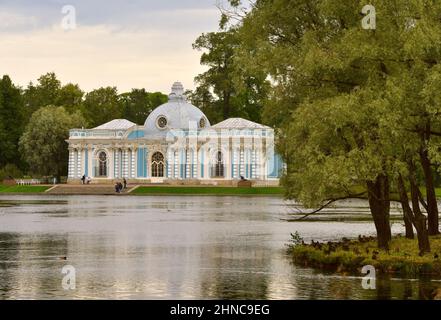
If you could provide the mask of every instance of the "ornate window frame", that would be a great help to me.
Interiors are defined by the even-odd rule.
[[[164,115],[160,115],[156,118],[155,122],[156,126],[159,130],[164,130],[168,128],[168,123],[169,125],[168,118]],[[162,126],[161,127],[160,120],[163,119],[165,120],[165,124]]]

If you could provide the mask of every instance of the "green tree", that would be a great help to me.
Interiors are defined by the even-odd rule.
[[[202,109],[212,122],[218,122],[225,119],[238,116],[261,122],[261,110],[269,88],[265,73],[256,71],[252,74],[244,73],[240,67],[235,61],[236,50],[240,44],[236,30],[233,29],[225,31],[215,32],[202,34],[193,44],[193,48],[203,52],[200,60],[201,64],[207,66],[208,70],[195,78],[198,88],[189,95],[191,101]]]
[[[272,124],[277,124],[279,135],[278,147],[289,167],[284,180],[289,197],[297,199],[308,205],[320,205],[335,198],[354,196],[354,186],[362,186],[366,190],[377,231],[380,247],[386,248],[390,237],[389,214],[390,190],[402,189],[403,196],[410,188],[412,206],[406,215],[416,228],[422,253],[430,251],[424,217],[420,205],[428,211],[430,233],[437,233],[438,215],[434,190],[432,166],[436,163],[438,129],[439,125],[438,101],[432,88],[436,86],[436,72],[431,82],[429,77],[441,59],[440,4],[434,1],[371,1],[379,17],[376,30],[364,30],[361,26],[361,11],[366,1],[297,0],[257,0],[237,26],[242,45],[235,60],[241,61],[241,66],[251,72],[257,68],[264,71],[272,80],[273,87],[264,114]],[[425,200],[420,193],[418,176],[420,170],[428,193]],[[401,198],[403,209],[407,202]],[[232,1],[232,5],[238,5],[238,1]]]
[[[23,121],[24,117],[23,102],[20,89],[14,85],[9,77],[5,75],[0,80],[0,168],[9,163],[20,166],[21,162],[17,145],[23,129]]]
[[[81,110],[83,100],[84,92],[80,88],[78,84],[68,83],[60,88],[57,95],[55,102],[55,106],[63,106],[69,113],[73,113],[76,111]]]
[[[60,182],[60,177],[67,174],[68,153],[66,140],[69,136],[69,130],[72,128],[84,127],[87,123],[79,111],[70,115],[63,107],[48,106],[38,109],[32,116],[20,140],[19,145],[23,159],[27,162],[32,173],[47,176],[56,176]]]
[[[31,82],[25,90],[23,95],[25,106],[26,113],[29,119],[32,114],[37,110],[42,107],[50,105],[56,105],[57,100],[59,92],[61,88],[61,83],[53,72],[51,72],[46,74],[39,77],[36,86]]]
[[[122,109],[119,103],[119,99],[118,92],[116,87],[107,87],[105,88],[100,88],[92,91],[86,94],[83,105],[82,112],[84,116],[87,120],[91,127],[95,127],[105,123],[114,119],[122,118]]]
[[[167,102],[167,96],[163,94],[158,92],[152,93],[147,92],[145,89],[132,89],[132,92],[124,93],[119,96],[119,102],[121,106],[123,118],[138,124],[142,124],[145,120],[151,111],[160,105]]]

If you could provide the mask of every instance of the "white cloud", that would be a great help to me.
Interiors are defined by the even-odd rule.
[[[38,24],[38,19],[36,16],[32,16],[11,12],[4,11],[0,11],[0,31],[3,32],[15,30],[30,29],[35,28]]]
[[[163,11],[154,13],[134,13],[137,22],[132,24],[119,21],[112,25],[107,24],[95,25],[82,25],[79,17],[77,21],[79,27],[75,30],[66,31],[58,24],[51,27],[39,28],[17,32],[1,32],[0,41],[0,74],[9,74],[14,82],[25,87],[30,80],[35,81],[43,73],[54,71],[63,83],[70,82],[78,83],[82,89],[88,91],[101,86],[117,86],[120,92],[143,87],[150,91],[161,91],[168,93],[173,82],[177,80],[182,81],[187,88],[192,89],[194,85],[193,78],[205,69],[199,65],[200,53],[192,49],[191,45],[201,33],[216,30],[219,13],[215,10],[184,9],[173,11]],[[30,26],[29,18],[21,18],[5,20],[17,25]],[[145,24],[138,23],[143,20]],[[39,23],[35,20],[34,25]]]

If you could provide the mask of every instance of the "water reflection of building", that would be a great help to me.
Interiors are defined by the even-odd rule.
[[[123,178],[136,182],[201,183],[231,184],[243,177],[265,185],[276,185],[283,166],[281,159],[274,151],[274,130],[269,127],[240,118],[231,118],[212,126],[202,111],[186,101],[183,85],[177,82],[173,86],[168,102],[153,110],[147,118],[144,125],[140,126],[125,119],[117,119],[90,130],[74,129],[70,131],[69,143],[69,182],[78,182],[83,175],[92,177],[94,182],[109,182]]]

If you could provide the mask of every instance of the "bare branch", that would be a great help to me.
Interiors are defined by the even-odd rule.
[[[311,215],[315,214],[321,211],[326,208],[333,203],[341,200],[354,199],[365,199],[365,197],[361,197],[366,194],[366,191],[364,191],[364,192],[356,194],[340,197],[328,199],[326,203],[319,208],[311,212],[305,214],[301,217],[297,219],[294,220],[297,221],[303,220]]]

